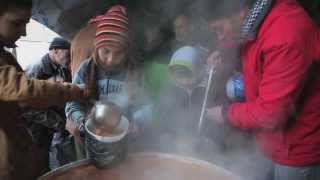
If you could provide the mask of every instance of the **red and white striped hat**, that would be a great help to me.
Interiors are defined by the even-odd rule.
[[[103,46],[109,45],[114,46],[118,46],[127,47],[129,43],[129,28],[128,30],[129,22],[125,7],[124,7],[120,5],[115,5],[110,8],[106,13],[106,14],[98,17],[98,22],[96,30],[95,44],[96,48]]]

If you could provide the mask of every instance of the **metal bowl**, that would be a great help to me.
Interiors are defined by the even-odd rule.
[[[93,133],[88,127],[86,122],[85,129],[85,144],[87,151],[88,156],[91,161],[99,168],[107,168],[113,166],[122,161],[126,158],[127,154],[127,135],[129,127],[129,123],[128,119],[123,116],[121,122],[117,128],[120,133],[116,135],[106,136],[100,136]]]

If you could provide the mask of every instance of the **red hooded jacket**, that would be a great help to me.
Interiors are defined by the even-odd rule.
[[[295,0],[276,0],[271,10],[260,27],[257,37],[254,41],[248,41],[243,44],[242,49],[243,68],[245,87],[246,102],[231,104],[228,109],[228,118],[232,125],[240,128],[253,130],[256,134],[256,138],[259,146],[266,155],[275,162],[286,165],[295,166],[300,166],[316,164],[320,164],[320,68],[316,59],[320,59],[320,33],[318,28],[299,5]]]

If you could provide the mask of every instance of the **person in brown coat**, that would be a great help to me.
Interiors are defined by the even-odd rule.
[[[35,107],[47,107],[53,105],[59,105],[71,100],[77,100],[84,101],[86,96],[83,90],[76,86],[66,83],[59,84],[51,82],[39,80],[31,80],[27,78],[17,60],[8,52],[3,48],[6,47],[10,48],[15,47],[15,42],[22,36],[26,36],[26,25],[29,21],[31,14],[32,0],[2,0],[0,8],[0,118],[0,180],[33,180],[41,175],[41,160],[33,143],[29,132],[21,115],[24,108],[28,106]]]

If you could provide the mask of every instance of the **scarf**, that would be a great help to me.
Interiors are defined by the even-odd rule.
[[[250,10],[247,16],[244,21],[242,29],[242,42],[248,40],[255,40],[260,26],[270,10],[271,10],[274,0],[256,0],[256,1]]]

